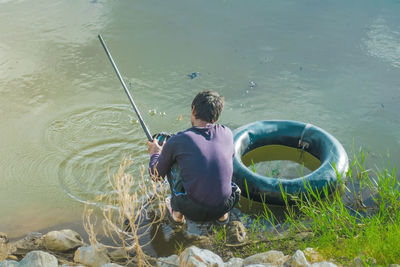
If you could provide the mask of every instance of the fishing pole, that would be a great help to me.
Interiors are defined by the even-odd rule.
[[[142,117],[130,93],[118,69],[101,35],[99,33],[98,37],[115,71],[128,97],[135,112],[138,117],[140,123],[146,135],[148,140],[153,143],[153,138]]]

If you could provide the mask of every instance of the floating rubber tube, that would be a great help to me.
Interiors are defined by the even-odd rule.
[[[233,180],[241,189],[243,195],[257,201],[273,204],[283,205],[285,202],[282,195],[282,191],[294,196],[299,196],[303,194],[307,194],[307,187],[311,188],[315,191],[322,192],[325,186],[330,194],[337,188],[339,177],[344,178],[347,172],[349,164],[347,155],[343,147],[336,138],[322,129],[313,125],[295,121],[281,120],[272,120],[270,121],[259,121],[245,125],[233,131],[234,139],[235,154],[233,164],[234,169],[233,174]],[[263,176],[252,171],[243,163],[242,158],[246,154],[259,148],[273,145],[278,145],[298,149],[313,156],[320,161],[320,165],[309,174],[300,177],[289,179],[284,177],[278,178]]]

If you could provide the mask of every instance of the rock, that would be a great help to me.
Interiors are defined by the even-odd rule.
[[[52,231],[43,236],[43,244],[45,248],[51,251],[63,252],[75,249],[76,248],[84,245],[84,243],[81,236],[76,232],[68,229],[64,229],[66,230],[56,231]]]
[[[275,267],[275,265],[271,265],[259,264],[252,264],[250,265],[246,265],[246,267]]]
[[[35,232],[31,232],[24,238],[9,245],[9,252],[10,254],[19,255],[24,255],[31,251],[44,249],[43,244],[43,235],[40,233]]]
[[[0,232],[0,244],[7,244],[8,242],[8,238],[7,234],[6,234],[2,232]]]
[[[190,267],[206,267],[204,266],[222,267],[224,266],[224,263],[220,257],[212,252],[208,250],[202,249],[200,249],[194,246],[190,246],[192,247],[187,248],[183,251],[179,257],[179,263],[181,266]]]
[[[225,263],[225,267],[242,267],[243,265],[243,259],[239,258],[232,258],[230,259],[229,260],[229,261]]]
[[[315,249],[311,248],[305,248],[303,252],[305,256],[308,260],[308,261],[312,263],[319,262],[323,261],[323,258]]]
[[[398,264],[391,264],[387,267],[400,267],[400,265]]]
[[[292,257],[291,262],[291,266],[296,267],[305,267],[309,266],[309,263],[308,263],[306,258],[304,254],[301,250],[297,250],[293,256]]]
[[[56,257],[46,252],[40,251],[31,251],[19,262],[18,267],[44,267],[42,266],[51,267],[58,267],[58,261]]]
[[[160,267],[172,267],[179,266],[179,257],[175,254],[168,257],[161,257],[157,259],[157,266]]]
[[[100,267],[105,264],[110,262],[110,258],[108,257],[107,252],[105,247],[100,245],[96,245],[96,247],[91,246],[85,247],[79,247],[76,251],[74,257],[74,261],[78,263],[95,267]]]
[[[195,236],[191,239],[194,241],[191,241],[191,245],[198,247],[198,248],[212,250],[210,249],[214,248],[214,243],[209,237],[205,236]]]
[[[13,260],[9,261],[8,260],[0,262],[0,267],[18,267],[18,262]]]
[[[127,253],[123,247],[120,247],[116,248],[108,248],[107,250],[107,254],[110,258],[113,261],[117,261],[122,259],[126,259],[127,257]]]
[[[101,266],[104,267],[124,267],[120,265],[115,263],[107,263]]]
[[[6,259],[8,255],[8,249],[7,245],[8,241],[8,236],[4,233],[0,232],[0,261],[2,261]]]
[[[277,266],[282,264],[288,260],[290,256],[285,256],[282,252],[273,250],[266,252],[257,254],[250,256],[245,259],[244,258],[243,265],[245,266],[255,264],[262,264],[275,265]]]
[[[245,226],[239,221],[233,221],[229,223],[226,228],[226,232],[227,242],[230,243],[234,244],[241,243],[245,242],[247,238],[247,234]]]
[[[333,263],[324,261],[322,262],[318,262],[311,265],[309,266],[312,267],[337,267],[337,265]]]

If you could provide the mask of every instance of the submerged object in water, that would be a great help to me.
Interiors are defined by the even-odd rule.
[[[193,79],[200,75],[200,73],[198,72],[193,72],[193,73],[186,75],[191,79]]]
[[[233,174],[233,180],[242,190],[242,194],[256,201],[274,204],[285,204],[285,200],[282,194],[284,192],[291,196],[297,196],[306,195],[310,189],[321,193],[326,187],[329,193],[333,192],[340,185],[339,179],[345,177],[349,166],[348,157],[343,147],[337,139],[322,129],[311,124],[306,124],[301,122],[280,120],[272,120],[270,121],[259,121],[246,125],[234,130],[235,153],[233,165],[234,169]],[[262,147],[272,145],[278,145],[288,147],[295,149],[301,149],[301,155],[305,152],[310,154],[320,161],[320,165],[309,174],[293,179],[268,177],[252,172],[242,161],[242,157],[248,153]]]

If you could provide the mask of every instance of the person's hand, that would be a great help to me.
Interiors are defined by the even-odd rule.
[[[153,140],[153,142],[151,142],[147,140],[148,150],[148,154],[149,152],[150,156],[156,153],[160,154],[165,143],[165,140],[162,145],[161,147],[158,143],[158,141],[155,137]]]

